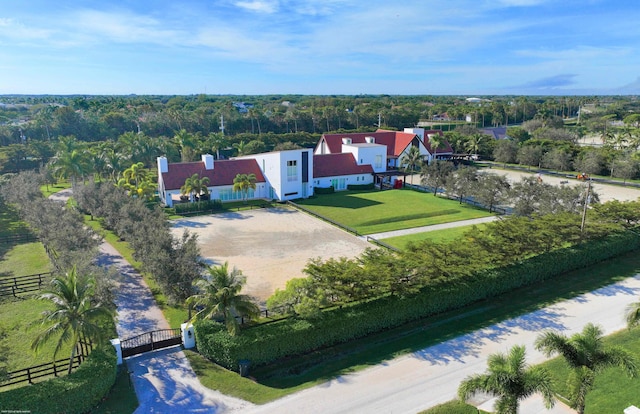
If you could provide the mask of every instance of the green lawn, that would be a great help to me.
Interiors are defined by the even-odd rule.
[[[68,188],[71,188],[71,183],[69,182],[58,182],[58,183],[51,185],[44,185],[40,187],[41,192],[42,192],[44,197],[48,197],[51,195]]]
[[[410,190],[388,190],[386,191],[373,191],[361,192],[351,191],[317,196],[303,200],[299,200],[299,204],[319,214],[344,225],[353,228],[362,234],[368,234],[451,222],[489,216],[489,212],[427,193],[422,193]]]
[[[384,242],[402,250],[405,249],[409,242],[419,242],[425,240],[430,240],[436,242],[448,242],[463,237],[465,233],[472,229],[473,225],[464,226],[447,229],[419,233],[402,236],[380,239]],[[486,226],[485,224],[475,225],[482,231]]]
[[[457,400],[453,400],[436,406],[421,412],[418,414],[474,414],[485,413],[485,411],[481,411],[472,406]]]
[[[587,396],[585,414],[612,413],[622,413],[624,409],[632,405],[640,407],[640,377],[629,379],[620,368],[609,368],[597,376],[594,384],[594,388]],[[605,344],[621,346],[636,356],[638,364],[640,364],[640,329],[624,330],[605,338]],[[543,364],[552,372],[555,383],[555,389],[558,394],[568,396],[569,392],[566,381],[570,372],[568,366],[562,358],[556,358]]]

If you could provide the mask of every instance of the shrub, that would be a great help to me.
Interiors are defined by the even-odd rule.
[[[89,411],[99,403],[109,391],[115,382],[117,367],[117,361],[114,348],[109,344],[103,347],[95,349],[76,371],[65,377],[55,378],[42,382],[14,389],[0,393],[0,411],[6,412],[61,413],[84,413]]]
[[[335,191],[334,187],[332,186],[328,187],[314,187],[314,193],[317,194],[321,195],[322,194],[333,194]]]
[[[347,187],[348,190],[360,191],[361,190],[373,190],[375,187],[374,183],[369,183],[371,184],[348,184]]]
[[[640,248],[640,237],[628,232],[614,234],[602,239],[568,248],[545,253],[509,266],[482,271],[471,275],[424,288],[417,295],[402,297],[388,295],[372,300],[349,304],[323,311],[323,317],[311,320],[290,318],[245,329],[241,336],[231,337],[217,324],[210,322],[202,322],[196,325],[196,336],[199,350],[204,356],[229,369],[236,370],[239,359],[249,359],[254,366],[267,364],[282,358],[301,354],[361,337],[406,323],[411,321],[465,306],[477,301],[495,296],[523,286],[531,285],[616,256]]]
[[[207,200],[199,201],[191,203],[182,203],[174,205],[175,210],[176,214],[182,214],[186,213],[203,211],[218,210],[222,208],[222,202],[218,199],[213,200]]]

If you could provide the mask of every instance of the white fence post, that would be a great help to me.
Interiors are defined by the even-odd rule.
[[[182,341],[185,349],[190,349],[196,346],[195,334],[193,325],[190,323],[182,323],[181,326]]]
[[[111,339],[111,343],[114,347],[116,351],[117,357],[117,364],[120,365],[123,363],[122,352],[121,344],[119,338],[115,338],[117,339]]]

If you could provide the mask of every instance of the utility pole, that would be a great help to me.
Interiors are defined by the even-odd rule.
[[[587,184],[586,196],[585,198],[582,216],[581,225],[581,234],[582,232],[583,234],[585,225],[587,209],[589,201],[591,188],[591,178],[589,178]]]
[[[224,131],[225,127],[224,126],[224,117],[222,114],[220,120],[220,125],[219,129],[220,129],[223,136],[224,136]]]

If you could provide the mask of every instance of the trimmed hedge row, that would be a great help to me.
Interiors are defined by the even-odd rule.
[[[415,320],[457,308],[525,286],[540,282],[640,248],[640,237],[629,232],[611,235],[603,239],[543,254],[503,268],[486,270],[469,277],[425,288],[417,295],[404,298],[389,296],[325,311],[321,319],[315,320],[287,319],[246,329],[237,337],[228,336],[222,325],[209,321],[204,321],[196,324],[196,336],[199,352],[206,357],[227,368],[236,370],[240,359],[250,359],[253,365],[263,365],[285,357],[302,354],[313,350],[358,338]]]
[[[92,350],[92,352],[76,371],[65,377],[53,378],[49,380],[0,393],[0,412],[9,412],[56,413],[86,413],[96,406],[105,396],[113,386],[116,378],[117,362],[115,351],[113,347],[108,345]]]
[[[175,204],[173,207],[176,213],[180,214],[199,211],[204,211],[222,209],[222,202],[218,199],[213,200],[206,200],[189,203],[183,203]]]
[[[333,194],[335,191],[334,187],[332,186],[328,187],[314,187],[314,194],[319,194],[317,195],[326,194]]]
[[[375,187],[374,183],[370,183],[368,184],[348,184],[347,187],[348,190],[373,190]]]

